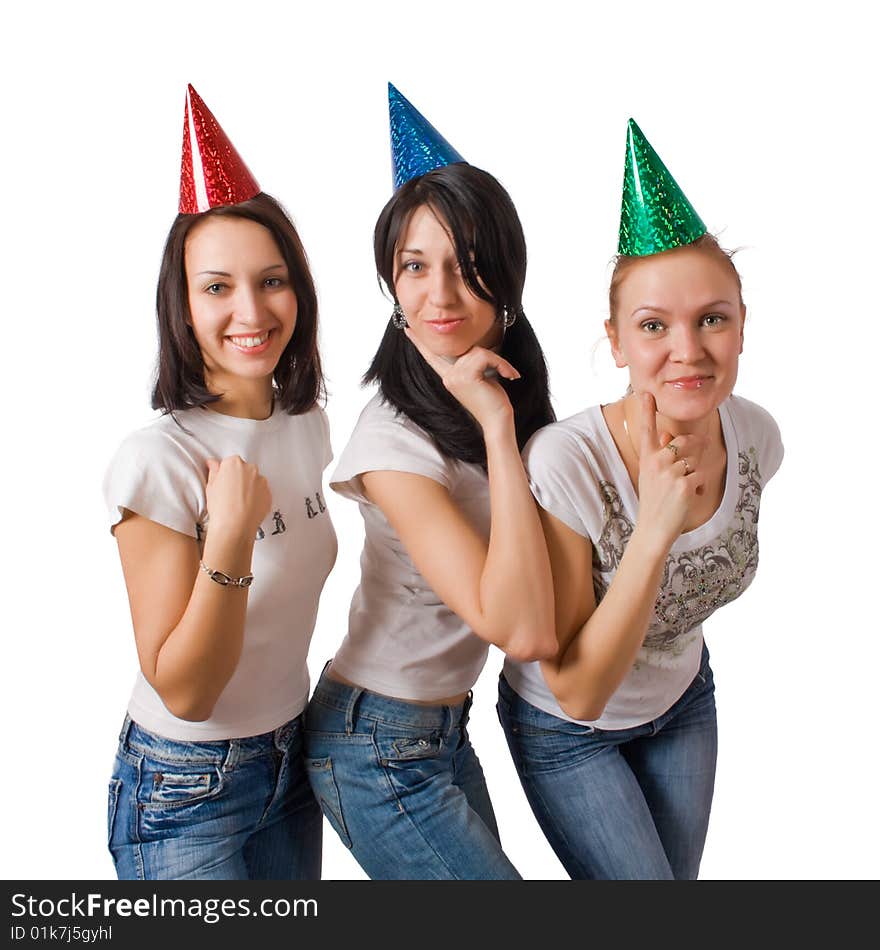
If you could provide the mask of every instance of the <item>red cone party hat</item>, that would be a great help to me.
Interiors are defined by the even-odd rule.
[[[179,213],[188,214],[200,213],[215,207],[237,204],[255,196],[261,189],[234,147],[210,111],[191,84],[187,87],[184,121]]]

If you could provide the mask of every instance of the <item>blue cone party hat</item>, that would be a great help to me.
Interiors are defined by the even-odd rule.
[[[395,191],[408,181],[439,167],[466,161],[458,152],[389,81],[388,89],[393,185]]]

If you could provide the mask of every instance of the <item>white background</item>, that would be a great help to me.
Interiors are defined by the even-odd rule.
[[[5,14],[1,61],[3,109],[3,494],[2,823],[0,875],[5,878],[113,878],[106,838],[106,782],[137,659],[116,548],[106,527],[100,489],[104,467],[125,433],[147,422],[155,341],[153,299],[162,243],[176,212],[185,83],[193,82],[260,181],[290,208],[309,253],[319,290],[333,442],[338,457],[367,394],[358,385],[391,310],[375,284],[371,229],[391,190],[385,83],[389,78],[472,163],[493,171],[508,188],[521,215],[531,251],[525,306],[547,354],[558,415],[618,397],[626,383],[601,340],[610,260],[616,246],[626,120],[633,115],[712,230],[738,254],[749,312],[738,392],[772,410],[787,445],[784,465],[765,493],[761,515],[761,567],[750,591],[705,624],[716,676],[720,724],[719,778],[702,872],[704,878],[847,878],[878,876],[877,746],[874,717],[878,659],[875,561],[878,332],[877,290],[878,162],[876,49],[860,4],[680,3],[492,3],[428,0],[418,3],[214,3],[24,4]],[[506,850],[526,878],[564,878],[522,795],[492,706],[501,655],[494,650],[476,690],[472,735],[488,778]],[[315,677],[344,634],[362,536],[356,505],[329,498],[340,545],[339,561],[325,589],[309,662]],[[364,877],[326,825],[325,878]]]

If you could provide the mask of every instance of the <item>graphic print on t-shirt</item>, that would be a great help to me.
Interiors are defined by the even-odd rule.
[[[281,512],[277,510],[272,515],[275,526],[275,530],[271,531],[273,535],[283,533],[286,529]]]
[[[648,650],[675,655],[682,653],[690,642],[684,635],[698,626],[720,606],[737,598],[752,582],[758,563],[758,545],[757,528],[762,484],[755,447],[738,454],[739,495],[733,520],[721,537],[706,545],[671,554],[667,557],[651,624],[642,646]],[[613,484],[602,480],[603,530],[593,552],[593,580],[597,605],[609,588],[604,576],[617,570],[634,526],[626,513],[620,496]]]
[[[286,526],[283,519],[283,515],[279,510],[275,510],[272,515],[274,525],[274,529],[270,535],[277,535],[286,532]],[[195,524],[197,542],[201,545],[204,541],[207,534],[207,523],[208,519],[207,516],[204,522]],[[266,533],[262,525],[258,527],[255,540],[260,541],[266,537]]]
[[[314,495],[317,506],[317,510],[315,510],[310,497],[305,497],[305,502],[307,517],[311,519],[326,511],[326,507],[319,491],[315,491]]]

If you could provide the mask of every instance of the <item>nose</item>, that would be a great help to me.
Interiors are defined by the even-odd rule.
[[[690,325],[679,325],[673,329],[670,358],[673,362],[688,363],[692,364],[698,362],[703,356],[705,352],[698,328]]]
[[[446,267],[439,267],[432,270],[428,291],[428,304],[440,310],[454,306],[458,299],[458,294],[461,278],[457,273]]]
[[[261,316],[261,305],[258,295],[251,286],[240,286],[236,290],[233,300],[233,316],[237,322],[246,325],[257,325]]]

